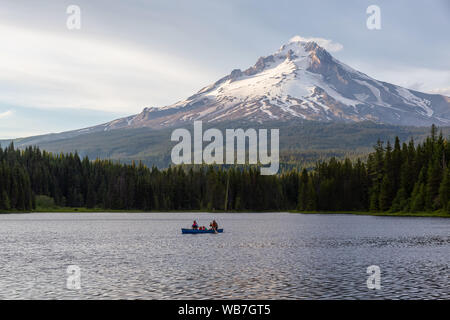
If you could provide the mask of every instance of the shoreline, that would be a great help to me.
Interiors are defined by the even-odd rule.
[[[89,208],[56,207],[58,208],[41,208],[30,211],[0,211],[0,214],[20,214],[43,213],[74,213],[78,212],[83,213],[95,212],[102,213],[112,213],[116,212],[131,213],[179,213],[183,212],[196,213],[254,213],[277,212],[286,212],[292,214],[318,214],[325,215],[329,214],[336,215],[348,214],[353,215],[377,216],[384,217],[427,217],[450,218],[450,214],[443,212],[419,212],[415,213],[407,212],[397,212],[393,213],[387,212],[353,211],[299,211],[295,210],[275,211],[271,210],[263,211],[229,211],[217,210],[213,211],[201,210],[172,210],[164,211],[152,210],[148,211],[142,210],[129,210],[111,209]]]
[[[370,216],[391,217],[431,217],[446,218],[450,218],[450,214],[443,212],[418,212],[414,213],[410,212],[381,212],[359,211],[300,211],[292,210],[288,213],[297,214],[332,214],[337,215],[341,214],[360,215]]]

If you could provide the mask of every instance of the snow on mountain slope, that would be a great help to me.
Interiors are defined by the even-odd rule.
[[[151,127],[156,128],[179,125],[196,120],[201,120],[209,122],[241,119],[260,122],[268,120],[286,120],[299,119],[323,121],[337,121],[352,122],[368,120],[380,123],[403,125],[427,126],[433,123],[440,125],[450,125],[450,98],[445,96],[426,94],[376,80],[342,63],[333,57],[324,49],[314,42],[292,41],[282,46],[275,54],[259,58],[255,65],[244,71],[238,69],[183,101],[161,108],[145,108],[140,114],[117,120],[90,129],[94,131],[128,127]]]

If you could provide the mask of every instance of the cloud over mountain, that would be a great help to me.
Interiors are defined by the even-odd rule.
[[[332,40],[316,37],[304,37],[297,35],[288,40],[290,41],[288,42],[308,42],[312,41],[317,43],[317,44],[325,49],[330,52],[335,52],[339,51],[343,49],[343,45],[339,43]]]

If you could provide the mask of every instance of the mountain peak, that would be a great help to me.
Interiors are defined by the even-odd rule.
[[[289,121],[293,119],[304,120],[354,122],[369,120],[380,123],[403,125],[427,126],[433,124],[450,125],[450,102],[443,96],[426,94],[376,80],[346,65],[334,58],[325,48],[330,48],[334,51],[343,47],[326,39],[294,37],[273,54],[258,59],[254,65],[243,71],[236,69],[229,74],[184,100],[162,108],[147,108],[141,114],[127,118],[121,122],[112,122],[108,129],[123,127],[160,127],[175,126],[196,120],[203,120],[209,122],[231,120],[247,120],[261,123],[267,120]]]
[[[294,52],[299,50],[310,51],[316,50],[320,48],[320,49],[324,50],[316,41],[312,40],[307,40],[299,38],[294,37],[285,44],[281,46],[278,52],[282,53],[287,51],[290,50],[294,51]]]
[[[292,40],[280,47],[274,54],[276,56],[294,56],[292,55],[299,56],[306,56],[308,53],[313,52],[317,50],[325,50],[316,43],[317,42],[311,41],[306,41],[302,40],[292,41]]]

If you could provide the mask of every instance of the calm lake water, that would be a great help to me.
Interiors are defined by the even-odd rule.
[[[450,298],[449,268],[450,254],[450,219],[434,218],[406,218],[345,215],[309,215],[281,213],[212,214],[208,213],[35,213],[0,215],[0,298],[19,299],[208,299],[212,298],[255,299],[405,299]],[[194,218],[202,225],[208,225],[214,217],[225,230],[224,234],[182,235],[180,228],[190,226]],[[71,290],[66,287],[68,265],[78,265],[81,270],[81,290]],[[381,290],[368,290],[366,283],[368,276],[366,270],[372,264],[381,268]]]

